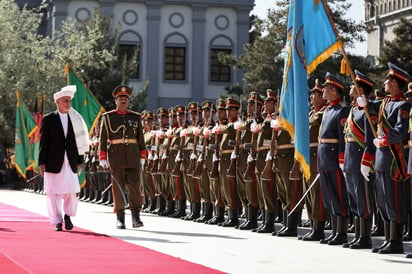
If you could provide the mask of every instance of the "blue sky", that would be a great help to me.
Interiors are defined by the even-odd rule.
[[[347,17],[352,19],[358,22],[364,21],[364,11],[365,13],[364,4],[364,0],[349,0],[347,1],[353,4],[347,15]],[[275,6],[275,0],[255,0],[255,7],[252,11],[252,13],[257,15],[262,18],[266,18],[267,9]],[[358,55],[366,56],[367,50],[367,46],[366,41],[362,43],[356,43],[354,49],[347,49],[348,52],[356,53]]]

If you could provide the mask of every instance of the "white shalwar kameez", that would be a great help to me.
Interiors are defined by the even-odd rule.
[[[71,168],[67,157],[67,153],[65,153],[62,167],[59,173],[54,173],[44,172],[44,190],[46,191],[48,212],[51,224],[54,226],[63,222],[62,204],[61,200],[63,199],[63,212],[69,216],[75,216],[77,211],[78,202],[76,193],[80,192],[80,188],[77,173],[74,173]],[[65,136],[67,136],[68,122],[68,117],[67,113],[63,114],[59,112],[60,119],[63,127]]]

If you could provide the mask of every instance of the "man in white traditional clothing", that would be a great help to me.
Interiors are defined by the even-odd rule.
[[[76,86],[65,86],[53,95],[57,110],[44,116],[41,124],[39,158],[40,173],[44,178],[44,189],[47,194],[47,204],[50,223],[54,226],[56,231],[62,231],[62,224],[64,220],[66,230],[73,230],[73,225],[69,216],[75,216],[78,204],[76,193],[80,192],[80,187],[77,173],[80,173],[83,162],[83,155],[88,149],[88,132],[87,127],[81,115],[71,107],[71,101],[76,91]],[[63,214],[62,209],[64,212],[64,219]]]

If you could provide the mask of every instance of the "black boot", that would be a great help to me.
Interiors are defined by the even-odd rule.
[[[140,214],[139,210],[131,210],[132,222],[133,228],[143,227],[143,223],[140,219]]]
[[[318,241],[324,238],[324,235],[325,221],[313,220],[313,227],[312,232],[308,235],[303,237],[302,240],[305,241]]]
[[[256,232],[264,227],[264,226],[266,222],[266,210],[264,209],[262,209],[260,210],[261,214],[260,213],[262,221],[261,225],[256,228],[255,228],[250,231],[255,232]],[[259,217],[258,218],[259,220]]]
[[[326,244],[336,236],[337,230],[337,225],[338,227],[337,220],[337,216],[331,216],[331,227],[332,231],[330,235],[326,238],[320,240],[321,245],[322,244]]]
[[[298,221],[300,214],[299,212],[294,212],[287,216],[287,222],[286,229],[283,230],[277,233],[277,236],[282,237],[286,236],[287,237],[292,237],[297,236],[297,229]]]
[[[345,216],[337,216],[337,233],[335,237],[328,242],[328,245],[341,245],[347,242],[347,238],[348,222],[348,218]]]
[[[288,214],[286,210],[282,210],[282,226],[275,234],[279,233],[286,229],[287,229],[287,216]]]
[[[125,212],[123,211],[116,213],[117,217],[117,226],[116,224],[117,229],[123,229],[127,228],[125,226]]]
[[[186,215],[186,201],[185,199],[181,199],[177,201],[177,209],[175,213],[170,217],[174,218],[180,218]]]
[[[174,200],[167,200],[166,202],[166,206],[165,210],[164,210],[158,214],[161,216],[170,216],[174,214],[175,212],[175,204]]]
[[[163,210],[164,212],[166,205],[166,201],[164,197],[162,196],[157,196],[157,206],[155,210],[150,213],[155,214],[159,215]]]
[[[210,220],[206,222],[206,224],[217,225],[224,222],[224,218],[225,208],[223,207],[216,207],[215,209],[216,213],[214,217]]]
[[[372,252],[374,253],[378,253],[378,252],[389,244],[390,238],[390,224],[385,222],[384,225],[384,233],[385,239],[383,243],[378,247],[372,248]]]
[[[256,228],[257,228],[257,220],[258,208],[250,206],[248,206],[248,211],[247,209],[248,214],[247,221],[241,225],[239,227],[240,230],[250,230]]]
[[[202,216],[194,221],[197,222],[203,223],[212,219],[213,215],[213,205],[210,203],[205,203],[204,206],[203,216]]]
[[[239,225],[238,210],[239,209],[230,209],[228,213],[228,220],[226,222],[222,223],[222,227],[234,227],[238,225]]]
[[[349,248],[352,249],[369,249],[372,247],[371,234],[371,228],[372,224],[371,220],[360,218],[360,235],[359,240],[355,243],[350,245]]]
[[[371,236],[384,236],[385,231],[384,228],[384,223],[380,214],[379,213],[374,215],[375,217],[375,226],[372,230],[372,232]]]
[[[361,225],[360,224],[360,218],[356,216],[355,215],[353,222],[353,226],[354,232],[355,234],[353,239],[349,242],[345,243],[342,245],[344,248],[348,248],[352,245],[354,244],[359,240],[360,236]]]
[[[183,220],[187,220],[191,221],[200,217],[201,202],[192,202],[191,209],[191,213],[188,215],[182,218]]]
[[[390,225],[390,239],[388,244],[377,253],[384,254],[403,254],[404,250],[403,245],[403,225],[404,224],[391,222]]]
[[[269,212],[266,208],[265,213],[266,211],[265,218],[265,222],[263,226],[255,232],[259,233],[273,233],[275,229],[274,224],[276,213],[274,212]]]
[[[406,232],[404,235],[404,236],[403,240],[406,241],[412,241],[412,213],[410,213],[407,215]]]

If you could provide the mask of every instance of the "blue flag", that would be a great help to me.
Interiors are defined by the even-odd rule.
[[[290,134],[294,140],[295,144],[295,159],[299,162],[304,175],[307,180],[310,176],[309,117],[308,91],[307,74],[313,71],[317,65],[323,62],[334,52],[340,48],[342,48],[342,44],[332,25],[323,1],[315,0],[291,0],[289,9],[287,35],[286,54],[279,109],[280,113],[280,121],[282,125]]]

